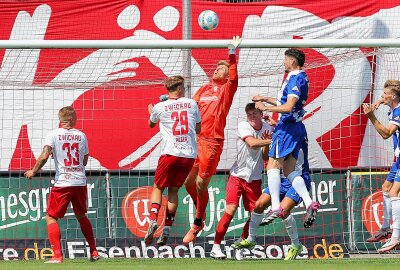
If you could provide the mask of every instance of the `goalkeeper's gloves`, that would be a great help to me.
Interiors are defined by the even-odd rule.
[[[160,95],[159,99],[161,100],[159,101],[163,101],[161,102],[168,100],[169,96],[168,94],[162,94],[164,95]]]
[[[240,44],[242,40],[240,37],[241,36],[234,36],[231,42],[228,44],[229,54],[236,54],[236,49]]]

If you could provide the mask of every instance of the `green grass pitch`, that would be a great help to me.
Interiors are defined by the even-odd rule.
[[[364,270],[369,269],[398,269],[400,264],[400,258],[384,258],[381,257],[372,259],[333,259],[319,260],[315,259],[307,260],[285,261],[279,260],[246,260],[242,261],[230,260],[196,259],[105,259],[92,263],[85,259],[66,260],[61,264],[56,265],[52,264],[44,264],[43,261],[4,261],[0,263],[1,270],[7,269],[36,270],[58,269],[77,270],[82,269],[117,270],[121,269],[144,270],[158,269],[161,270],[213,270],[211,269],[223,270],[227,269],[232,270],[266,270],[270,269],[277,270],[296,270],[303,269],[316,270],[339,269]]]

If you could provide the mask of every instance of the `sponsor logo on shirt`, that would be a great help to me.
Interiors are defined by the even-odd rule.
[[[200,102],[208,102],[219,101],[219,97],[215,96],[209,96],[205,97],[201,97],[200,99]]]
[[[300,91],[297,86],[294,86],[292,89],[293,91],[300,92]]]

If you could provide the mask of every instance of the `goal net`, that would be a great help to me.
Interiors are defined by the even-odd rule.
[[[88,167],[88,217],[92,220],[99,249],[109,257],[196,257],[209,255],[217,223],[224,212],[226,179],[236,154],[236,131],[238,122],[246,119],[244,108],[254,95],[276,96],[285,75],[282,61],[285,48],[241,48],[238,52],[239,87],[227,120],[226,137],[218,173],[210,182],[206,225],[195,244],[182,246],[182,238],[194,220],[194,205],[183,187],[180,191],[178,212],[168,247],[144,246],[143,238],[148,228],[149,201],[154,174],[160,152],[158,131],[147,128],[147,104],[159,102],[158,97],[165,92],[162,82],[168,76],[179,74],[190,74],[186,79],[192,95],[203,84],[207,82],[218,61],[227,58],[227,48],[194,48],[188,57],[187,49],[6,49],[1,76],[2,114],[2,169],[11,171],[3,173],[0,202],[2,245],[9,249],[7,258],[14,256],[32,258],[49,253],[44,220],[48,194],[54,174],[54,165],[51,160],[43,169],[43,174],[28,182],[21,173],[13,173],[31,168],[41,151],[45,134],[58,126],[57,112],[62,106],[71,105],[78,111],[78,128],[87,133],[90,149],[90,161]],[[364,241],[381,226],[382,212],[380,187],[393,156],[390,143],[380,139],[368,123],[360,108],[362,102],[369,102],[381,94],[385,79],[396,77],[400,50],[392,48],[361,49],[353,48],[305,48],[306,60],[305,70],[311,81],[304,122],[309,135],[309,158],[312,169],[312,197],[322,205],[314,226],[308,230],[301,227],[305,209],[302,204],[293,210],[301,241],[305,247],[301,257],[339,257],[352,252],[376,253],[381,244],[368,244]],[[282,258],[287,252],[290,242],[281,221],[277,221],[271,225],[260,229],[258,243],[255,249],[243,254],[248,258]],[[87,247],[70,208],[65,220],[59,220],[62,229],[64,253],[71,258],[85,256]],[[230,244],[239,238],[249,215],[241,204],[223,242],[225,252],[234,258]],[[24,64],[40,52],[44,65],[37,68],[36,77],[22,77]],[[379,120],[385,121],[387,109],[381,107],[377,112]],[[161,224],[156,236],[162,232],[163,213],[161,209],[159,220]],[[359,166],[351,171],[348,176],[348,167]],[[190,73],[184,69],[190,63]],[[5,158],[8,149],[10,159]]]

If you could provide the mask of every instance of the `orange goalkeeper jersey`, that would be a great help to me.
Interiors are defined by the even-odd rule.
[[[202,86],[196,93],[193,98],[198,104],[200,111],[202,120],[201,123],[201,133],[198,135],[203,138],[220,139],[224,139],[224,130],[226,123],[226,119],[234,97],[238,87],[238,78],[236,58],[236,54],[229,54],[230,61],[229,68],[229,79],[224,84],[218,84],[212,81]]]

